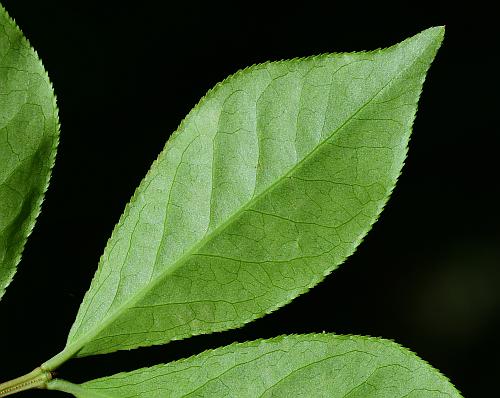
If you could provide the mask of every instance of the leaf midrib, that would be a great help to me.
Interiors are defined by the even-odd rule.
[[[414,56],[414,59],[391,78],[364,103],[359,109],[354,112],[338,127],[326,138],[321,142],[308,154],[299,161],[292,167],[281,177],[274,182],[268,187],[250,200],[235,212],[225,221],[204,237],[188,251],[184,254],[174,263],[166,269],[121,305],[96,328],[90,330],[78,338],[72,343],[65,347],[64,352],[69,351],[73,353],[71,356],[75,356],[80,350],[96,336],[120,317],[124,309],[128,309],[138,302],[152,289],[162,281],[166,277],[175,271],[187,262],[194,253],[215,237],[256,202],[288,178],[299,167],[306,162],[312,157],[330,140],[340,131],[347,126],[352,119],[363,110],[383,91],[416,63],[427,47],[422,52]],[[394,47],[400,47],[403,42]]]

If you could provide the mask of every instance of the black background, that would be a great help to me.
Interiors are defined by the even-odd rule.
[[[172,343],[168,345],[70,361],[60,369],[60,376],[75,382],[176,359],[231,342],[294,333],[322,331],[380,336],[393,339],[409,348],[446,374],[467,397],[493,396],[500,367],[497,333],[500,323],[500,216],[498,102],[495,94],[498,69],[498,43],[495,39],[494,12],[472,2],[474,9],[447,6],[436,2],[429,8],[404,1],[397,8],[375,4],[369,9],[357,3],[341,7],[335,3],[300,2],[296,5],[252,2],[232,4],[229,8],[213,4],[154,2],[142,1],[134,5],[75,2],[3,0],[3,4],[43,59],[58,96],[62,132],[56,165],[39,221],[26,247],[17,277],[0,304],[0,379],[8,379],[27,372],[62,349],[67,334],[108,237],[127,201],[168,138],[188,111],[210,87],[238,69],[259,62],[336,51],[366,50],[391,45],[432,25],[447,25],[446,38],[425,83],[403,176],[381,218],[355,254],[319,286],[273,314],[237,330]],[[35,391],[18,395],[23,397],[64,396],[60,392]]]

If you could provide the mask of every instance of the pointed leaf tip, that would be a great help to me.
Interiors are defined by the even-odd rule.
[[[436,48],[436,50],[439,48],[444,38],[445,32],[445,26],[434,26],[436,27],[431,27],[422,31],[414,36],[423,46],[432,46]]]

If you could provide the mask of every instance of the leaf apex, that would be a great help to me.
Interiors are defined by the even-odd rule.
[[[434,45],[439,48],[444,38],[445,32],[445,25],[437,26],[428,28],[424,30],[418,34],[416,36],[427,42],[427,45]]]

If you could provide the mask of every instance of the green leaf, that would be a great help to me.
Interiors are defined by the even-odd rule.
[[[0,299],[13,278],[25,244],[39,213],[44,194],[47,188],[55,156],[59,133],[58,112],[52,86],[39,58],[15,23],[8,15],[4,8],[0,4]]]
[[[48,383],[48,388],[69,392],[80,398],[169,397],[287,397],[412,398],[460,397],[461,395],[445,377],[413,353],[391,341],[361,336],[338,336],[331,334],[313,334],[279,337],[273,339],[234,344],[171,363],[119,374],[76,385],[57,379]]]
[[[444,28],[429,29],[393,47],[372,52],[326,55],[257,65],[236,73],[210,91],[190,113],[170,139],[137,190],[112,234],[70,333],[64,352],[44,365],[49,369],[72,356],[83,356],[162,343],[194,335],[234,328],[279,308],[318,283],[352,253],[378,217],[394,186],[405,159],[410,132],[425,75],[442,40]]]

